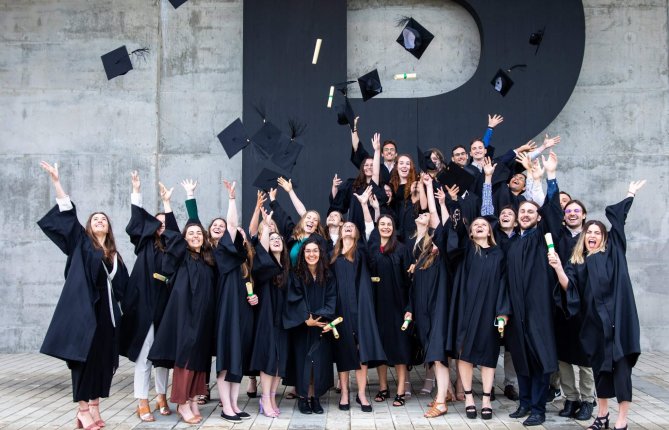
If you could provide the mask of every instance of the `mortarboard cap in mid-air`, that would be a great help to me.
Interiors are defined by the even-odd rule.
[[[377,69],[374,70],[358,78],[358,81],[363,99],[364,102],[374,97],[382,92],[382,88],[379,76]]]
[[[434,163],[431,158],[431,151],[423,151],[417,144],[417,156],[420,169],[424,172],[430,171],[434,171],[437,169]]]
[[[268,120],[263,125],[252,138],[252,141],[266,157],[270,157],[277,151],[280,137],[282,132]]]
[[[279,177],[284,177],[287,181],[289,178],[284,175],[268,168],[263,168],[259,175],[254,179],[253,186],[254,186],[268,192],[272,188],[277,188],[278,186],[277,181]],[[297,183],[294,181],[292,181],[293,187],[297,189]]]
[[[419,60],[434,37],[432,34],[415,20],[412,18],[406,17],[399,21],[400,25],[406,24],[405,25],[401,33],[396,41]]]
[[[103,64],[108,80],[110,80],[114,78],[125,74],[133,69],[129,54],[125,45],[101,56]]]
[[[437,176],[437,179],[441,185],[446,185],[450,187],[454,185],[458,186],[461,194],[468,190],[474,180],[473,176],[460,166],[451,161],[445,167]]]
[[[491,81],[491,84],[496,92],[500,93],[502,96],[506,96],[506,95],[514,83],[508,74],[503,69],[499,69]]]
[[[240,119],[238,118],[230,124],[222,131],[217,136],[227,155],[230,159],[245,148],[250,144],[250,140]]]

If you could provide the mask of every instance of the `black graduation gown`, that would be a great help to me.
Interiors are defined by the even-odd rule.
[[[613,362],[626,358],[631,366],[635,365],[640,353],[640,328],[633,290],[626,259],[626,239],[624,228],[626,217],[633,201],[630,196],[619,203],[606,208],[606,215],[612,227],[609,233],[607,246],[604,252],[596,253],[586,257],[584,264],[568,265],[566,271],[570,281],[566,295],[566,304],[565,309],[569,315],[581,314],[583,321],[580,333],[581,344],[590,361],[595,372],[612,371]]]
[[[225,381],[234,382],[240,382],[243,376],[250,374],[250,362],[253,345],[254,323],[254,307],[249,304],[247,300],[246,279],[242,278],[242,265],[247,259],[246,251],[243,245],[243,237],[237,233],[234,243],[227,230],[220,239],[214,251],[214,255],[218,271],[218,278],[216,288],[216,328],[215,332],[216,344],[216,372],[227,370]]]
[[[305,323],[310,313],[315,318],[322,317],[321,321],[327,322],[334,319],[337,298],[336,281],[331,273],[324,283],[317,283],[310,279],[306,284],[295,274],[291,272],[283,315],[284,328],[290,329],[289,333],[290,341],[294,351],[295,385],[298,395],[307,398],[312,370],[314,382],[314,393],[316,397],[322,396],[334,384],[332,366],[333,366],[332,349],[333,336],[330,332],[321,336],[322,329],[318,327],[308,327]]]
[[[337,326],[340,337],[334,344],[334,358],[339,372],[360,369],[361,363],[374,367],[387,360],[381,342],[375,314],[371,278],[367,265],[367,259],[364,244],[361,240],[356,250],[353,263],[340,254],[330,268],[335,274],[337,289],[337,298],[336,315],[343,317],[343,321]]]
[[[191,253],[187,248],[186,240],[177,231],[165,230],[164,234],[167,246],[162,263],[162,273],[169,277],[172,289],[161,323],[155,335],[154,342],[148,357],[156,367],[178,367],[200,372],[207,372],[210,368],[214,318],[214,291],[215,273],[214,268],[208,265],[201,256]]]
[[[103,251],[96,249],[77,218],[76,208],[61,212],[56,204],[37,224],[42,230],[59,248],[67,257],[65,272],[65,283],[41,347],[40,352],[68,362],[85,362],[89,354],[100,316],[96,311],[96,305],[101,300],[108,301],[102,297],[103,291],[106,295],[106,284],[104,290],[95,286],[103,266]],[[118,303],[123,301],[128,279],[127,269],[119,257],[116,275],[112,281],[112,303],[114,318],[118,329],[121,324],[121,310]],[[111,322],[108,307],[104,311]],[[118,366],[118,354],[114,360]]]
[[[557,293],[555,298],[557,307],[555,311],[555,319],[554,323],[555,329],[557,352],[558,360],[571,364],[582,366],[590,367],[590,362],[581,345],[580,341],[576,342],[583,323],[582,318],[580,314],[567,318],[561,308],[561,296],[560,289],[556,288]],[[556,250],[564,267],[567,265],[574,247],[580,235],[572,236],[571,231],[565,226],[563,226],[560,238],[556,244]]]
[[[273,218],[277,225],[279,234],[283,237],[289,253],[295,245],[299,243],[300,241],[292,237],[296,224],[288,214],[284,210],[277,200],[270,202],[270,207],[273,212]],[[331,251],[333,247],[330,241],[327,240],[317,233],[314,233],[314,237],[318,240],[321,247],[328,252]]]
[[[493,324],[497,315],[511,315],[511,310],[506,283],[506,264],[504,252],[499,246],[494,246],[477,251],[475,245],[468,237],[466,227],[459,222],[458,231],[459,243],[457,248],[449,250],[449,259],[458,261],[457,271],[454,279],[449,323],[450,333],[447,350],[454,352],[455,357],[476,365],[495,368],[497,364],[499,353],[499,332]]]
[[[449,310],[450,283],[446,259],[446,240],[444,236],[449,233],[440,225],[435,229],[430,229],[429,233],[433,234],[433,242],[439,250],[439,254],[433,261],[430,267],[423,269],[419,268],[424,260],[417,260],[419,252],[417,248],[414,252],[415,239],[411,239],[407,244],[406,248],[415,263],[415,268],[411,285],[410,298],[410,304],[415,332],[422,348],[422,362],[429,363],[440,361],[447,365],[448,314]]]
[[[365,228],[364,213],[360,201],[356,198],[354,194],[361,194],[368,185],[364,185],[361,189],[354,189],[353,185],[355,181],[353,177],[343,183],[339,188],[336,196],[333,200],[330,193],[330,207],[338,211],[343,214],[348,214],[347,220],[354,223],[360,232],[364,232]],[[383,188],[379,187],[374,181],[370,181],[369,185],[371,185],[373,194],[375,195],[380,205],[384,205],[387,201],[387,197]],[[369,208],[373,218],[375,214],[374,208]]]
[[[379,278],[379,282],[372,284],[374,298],[376,319],[380,340],[387,359],[387,364],[392,366],[398,364],[410,364],[412,359],[412,347],[411,330],[402,331],[401,327],[404,321],[404,315],[409,309],[409,301],[410,281],[407,271],[411,262],[403,244],[398,242],[395,250],[391,253],[382,253],[380,247],[381,240],[378,230],[375,228],[370,235],[367,246],[369,265],[372,276]]]
[[[135,248],[136,260],[129,279],[123,311],[121,345],[120,354],[134,362],[138,357],[151,324],[155,325],[153,331],[157,331],[171,292],[171,285],[153,278],[154,273],[159,273],[162,268],[163,251],[155,247],[155,233],[161,225],[160,221],[140,207],[132,205],[131,210],[131,218],[126,228],[126,232]],[[178,232],[178,227],[173,213],[166,213],[165,218],[166,228]],[[164,245],[164,237],[160,237]]]
[[[254,371],[261,371],[269,375],[285,377],[286,373],[288,356],[288,333],[283,327],[282,317],[283,313],[288,280],[281,285],[275,285],[271,279],[281,272],[281,268],[273,257],[258,243],[255,247],[256,251],[253,266],[254,292],[258,295],[259,299],[252,353],[250,364],[250,369]]]
[[[358,149],[359,150],[355,151],[351,147],[351,155],[350,159],[358,171],[365,159],[374,157],[371,155],[363,148],[362,142],[359,142]],[[385,164],[382,157],[380,164],[379,181],[381,187],[385,184],[389,184],[391,176],[392,170],[389,170]],[[394,170],[396,167],[396,162],[393,168]]]
[[[396,226],[398,240],[406,244],[416,232],[415,220],[417,215],[416,208],[411,199],[411,195],[407,196],[405,201],[404,194],[405,184],[402,184],[394,194],[391,202],[391,206],[396,216]]]
[[[512,355],[513,363],[517,373],[526,376],[539,373],[544,374],[557,371],[557,355],[553,322],[553,290],[556,280],[553,269],[548,265],[546,243],[543,235],[550,231],[554,241],[559,239],[562,216],[562,212],[559,202],[559,189],[551,198],[547,198],[540,212],[542,218],[535,228],[528,231],[510,244],[507,254],[507,269],[509,296],[513,314],[505,330],[505,341]]]

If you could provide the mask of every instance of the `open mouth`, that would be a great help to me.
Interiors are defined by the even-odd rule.
[[[589,239],[587,242],[588,246],[591,248],[595,248],[597,243],[598,242],[594,239]]]

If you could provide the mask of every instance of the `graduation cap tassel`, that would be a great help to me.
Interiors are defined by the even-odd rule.
[[[147,47],[142,47],[144,48],[139,48],[131,52],[130,55],[133,56],[138,59],[142,60],[146,60],[146,58],[150,52],[150,49]]]
[[[256,103],[258,104],[253,104],[253,108],[259,115],[265,124],[267,116],[266,113],[266,108],[265,103],[261,101],[262,102]]]
[[[303,134],[307,126],[305,123],[302,123],[295,119],[290,119],[288,122],[290,133],[291,140],[293,140]]]
[[[399,27],[404,27],[412,18],[413,17],[406,16],[402,16],[396,20],[396,26]]]

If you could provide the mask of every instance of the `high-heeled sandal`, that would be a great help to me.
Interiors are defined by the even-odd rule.
[[[150,407],[147,400],[147,404],[142,405],[140,404],[137,408],[136,412],[139,419],[143,422],[155,422],[155,418],[151,412]]]
[[[467,418],[472,419],[476,419],[477,417],[477,409],[475,405],[470,405],[465,407],[465,410]],[[472,395],[472,400],[473,398],[473,394],[472,390],[464,390],[464,392],[465,396],[470,395]]]
[[[392,405],[395,407],[399,407],[404,406],[406,401],[405,401],[404,397],[405,397],[404,393],[403,395],[397,394],[394,399]]]
[[[92,416],[94,420],[96,425],[101,428],[105,427],[106,425],[105,421],[101,419],[99,408],[99,400],[95,402],[90,402],[88,403],[89,407],[97,408],[97,415],[98,419],[96,419],[96,417],[93,413],[93,411],[91,411],[91,416]]]
[[[96,425],[95,421],[91,415],[91,420],[94,422],[88,426],[84,427],[83,422],[79,415],[81,413],[85,413],[89,412],[89,408],[85,408],[87,409],[78,409],[75,419],[75,426],[77,429],[92,430],[100,430],[100,427]]]
[[[182,405],[178,405],[176,411],[177,417],[187,424],[199,424],[201,421],[201,417],[199,418],[193,414],[193,418],[186,419],[179,409]],[[190,410],[190,405],[186,403],[186,406],[192,414],[192,410]]]
[[[255,389],[254,391],[247,391],[247,396],[250,398],[256,398],[257,396],[257,381],[256,377],[249,377],[249,382],[252,381],[253,381],[253,385]]]
[[[165,394],[159,394],[157,397],[155,405],[155,411],[159,411],[160,415],[164,416],[168,416],[172,414],[172,412],[166,399],[166,398]]]
[[[425,378],[425,381],[431,381],[431,387],[429,390],[425,385],[419,390],[420,394],[429,395],[430,395],[434,387],[434,379],[430,378]]]
[[[379,390],[375,396],[374,399],[374,401],[379,403],[385,401],[388,397],[389,399],[390,394],[388,389],[384,389],[386,390]]]
[[[203,405],[207,404],[210,400],[211,396],[211,392],[209,387],[207,385],[207,394],[205,395],[197,395],[195,398],[198,404],[199,405]]]
[[[613,430],[626,430],[628,429],[628,425],[626,423],[625,427],[621,428],[618,428],[614,426]]]
[[[442,403],[434,401],[428,410],[425,412],[424,417],[429,418],[435,418],[444,415],[448,412],[448,406],[445,401]],[[442,410],[438,407],[443,404],[444,410]]]
[[[493,414],[492,408],[488,407],[482,407],[481,410],[481,418],[484,420],[489,420],[492,418],[492,414]],[[486,392],[482,393],[482,396],[486,396],[491,398],[491,393],[484,393]]]
[[[270,400],[275,400],[276,396],[276,392],[270,392]],[[277,405],[277,407],[273,409],[279,414],[281,413],[280,409]]]
[[[259,400],[259,413],[263,414],[264,416],[272,418],[276,418],[278,415],[275,411],[269,412],[266,407],[267,407],[268,402],[270,406],[271,409],[271,405],[270,398],[269,394],[264,394],[264,392]],[[265,404],[265,406],[263,406],[263,399],[266,399]]]
[[[600,417],[599,416],[595,418],[594,422],[586,429],[589,430],[596,430],[609,429],[609,413],[607,413],[606,416]]]

